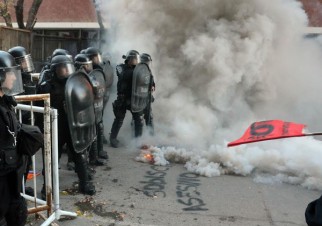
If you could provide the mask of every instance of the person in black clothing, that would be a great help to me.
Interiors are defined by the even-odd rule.
[[[39,80],[38,79],[37,89],[39,90],[38,86],[42,85],[40,84],[45,84],[45,82],[50,80],[53,76],[53,74],[51,68],[51,60],[56,56],[62,55],[67,56],[72,62],[72,57],[68,51],[64,49],[62,49],[58,48],[60,49],[55,49],[52,54],[49,58],[50,60],[42,69],[40,73]],[[62,152],[67,152],[68,157],[67,168],[69,170],[74,170],[75,168],[74,162],[72,154],[68,148],[69,147],[64,146],[64,148]]]
[[[142,135],[143,121],[143,112],[132,112],[131,109],[132,82],[133,72],[135,67],[139,62],[140,59],[139,52],[135,50],[131,50],[122,58],[125,59],[124,64],[116,65],[116,72],[118,77],[117,90],[117,99],[113,103],[113,110],[115,117],[114,121],[112,125],[110,136],[110,145],[116,149],[119,145],[119,141],[117,140],[117,136],[122,125],[126,114],[126,110],[130,110],[132,114],[134,122],[135,132],[135,137],[138,137]]]
[[[144,115],[144,119],[147,127],[149,127],[149,131],[150,135],[154,135],[154,127],[153,118],[152,107],[151,105],[153,101],[154,103],[154,98],[152,94],[155,90],[155,84],[153,75],[151,74],[151,78],[149,90],[150,93],[148,102],[147,106],[143,111]],[[143,63],[147,65],[150,71],[151,72],[151,69],[152,59],[150,55],[146,53],[142,53],[140,56],[140,63]]]
[[[104,62],[102,61],[102,57],[100,52],[97,48],[93,47],[88,47],[85,51],[86,56],[92,61],[93,69],[95,70],[99,70],[103,72],[104,79],[104,83],[106,83],[107,77],[106,79],[106,75],[104,71]],[[103,146],[104,138],[104,134],[103,115],[101,121],[97,123],[97,139],[96,143],[98,152],[98,157],[104,159],[108,159],[108,155],[106,151],[104,151]],[[104,84],[104,94],[102,106],[102,111],[104,108],[104,101],[106,94],[106,84]],[[103,111],[102,114],[104,113]]]
[[[89,57],[84,54],[79,54],[74,57],[76,71],[79,71],[84,72],[87,76],[93,89],[94,101],[93,103],[95,112],[95,121],[98,122],[96,126],[96,131],[98,132],[100,128],[100,124],[102,119],[103,109],[100,103],[104,102],[103,101],[103,97],[102,93],[104,89],[104,79],[101,73],[100,76],[102,78],[100,78],[94,75],[96,74],[90,73],[93,71],[93,67],[92,62],[89,58]],[[98,147],[97,140],[99,139],[95,139],[88,151],[89,155],[89,164],[95,166],[100,166],[105,165],[105,161],[99,158],[98,157]]]
[[[8,54],[9,52],[14,58],[17,65],[20,65],[24,90],[23,94],[21,95],[26,95],[35,94],[36,90],[36,83],[33,82],[31,78],[31,74],[34,70],[34,65],[30,54],[28,54],[25,48],[21,46],[16,46],[8,50]],[[31,157],[29,156],[25,156],[23,157],[27,159],[24,162],[26,165],[22,167],[21,171],[22,170],[25,170],[24,177],[26,183],[27,176],[31,167],[32,161]],[[22,111],[22,123],[31,124],[31,113],[26,111]],[[29,187],[25,187],[25,193],[31,196],[34,196],[34,192],[33,188]],[[29,104],[29,102],[22,102],[22,104]]]
[[[64,144],[66,144],[72,155],[75,163],[75,170],[78,175],[79,181],[79,192],[90,195],[94,195],[96,191],[94,185],[89,181],[90,179],[87,163],[86,153],[76,153],[73,146],[70,132],[67,119],[68,121],[67,115],[65,109],[65,85],[68,78],[74,71],[74,65],[68,56],[64,55],[58,55],[52,58],[51,63],[50,69],[53,75],[51,79],[42,83],[38,88],[37,93],[40,94],[46,93],[50,93],[51,99],[51,107],[52,107],[58,110],[58,154],[60,158]]]
[[[69,52],[70,51],[68,51],[64,49],[55,49],[50,57],[48,57],[48,61],[41,70],[39,77],[38,84],[39,85],[43,83],[43,82],[48,80],[51,79],[52,75],[50,68],[51,64],[51,60],[56,56],[60,55],[64,55],[71,59],[72,61],[72,57]]]
[[[0,138],[1,136],[0,143],[0,225],[15,226],[24,226],[27,218],[27,206],[24,198],[20,195],[21,189],[22,174],[18,174],[18,170],[22,165],[22,155],[17,152],[17,143],[16,138],[20,126],[16,117],[13,107],[17,105],[14,98],[12,96],[23,92],[23,88],[21,74],[19,66],[16,66],[14,59],[9,53],[0,50]]]
[[[21,69],[22,77],[24,88],[24,94],[27,95],[31,94],[35,94],[35,86],[36,84],[32,81],[31,74],[34,70],[34,66],[32,58],[30,54],[28,54],[25,48],[21,46],[16,46],[8,50],[8,54],[9,52],[14,58],[17,65],[20,65]]]

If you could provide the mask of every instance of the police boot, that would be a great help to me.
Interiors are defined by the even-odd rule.
[[[97,143],[96,139],[92,144],[89,151],[89,164],[93,166],[101,166],[105,165],[105,162],[104,161],[99,159],[98,156]]]
[[[102,159],[104,159],[108,160],[109,158],[109,157],[106,151],[102,150],[100,151],[99,152],[98,157]]]
[[[79,192],[80,192],[84,194],[93,195],[96,193],[95,186],[90,182],[89,181],[89,172],[87,163],[86,154],[84,153],[78,153],[76,154],[75,155],[75,162],[78,176],[79,180]]]
[[[115,118],[115,119],[112,126],[110,136],[110,145],[115,148],[118,148],[119,146],[119,141],[117,140],[117,136],[121,127],[123,123],[123,120],[121,120],[117,118]]]
[[[25,187],[25,194],[26,194],[32,197],[34,196],[34,189],[31,187]]]
[[[80,181],[79,184],[79,192],[86,195],[91,195],[91,196],[95,194],[96,192],[95,186],[90,182],[88,181]]]
[[[110,143],[111,147],[118,148],[119,146],[119,141],[115,138],[111,138],[110,136]]]

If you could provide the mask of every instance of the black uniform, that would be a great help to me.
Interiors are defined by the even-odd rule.
[[[97,146],[98,157],[102,158],[107,159],[109,158],[107,152],[103,150],[104,136],[104,129],[103,118],[102,116],[102,121],[98,122],[97,125],[97,140],[92,144]],[[103,72],[104,76],[104,77],[106,80],[105,75],[103,69],[100,65],[94,64],[93,65],[93,69],[96,70],[100,70]],[[104,107],[108,99],[106,99],[106,88],[105,90],[103,104],[103,110],[102,114],[104,114]]]
[[[132,84],[133,72],[135,67],[127,64],[121,64],[116,67],[116,72],[118,77],[117,90],[117,98],[113,104],[113,109],[115,117],[112,127],[110,136],[110,140],[116,139],[116,138],[123,123],[126,114],[126,110],[130,110],[132,114],[134,122],[135,130],[135,137],[138,137],[142,135],[143,121],[143,112],[132,112],[131,109]]]
[[[14,99],[5,95],[0,98],[0,172],[0,224],[5,220],[8,226],[16,226],[25,225],[27,214],[27,206],[24,198],[20,196],[21,188],[22,175],[18,173],[18,168],[22,166],[22,156],[17,153],[16,144],[16,138],[19,127],[18,121],[12,107],[15,103]]]
[[[45,82],[38,87],[37,93],[40,94],[46,93],[50,93],[51,99],[51,107],[57,109],[58,113],[58,150],[59,158],[61,157],[63,145],[66,144],[69,150],[73,157],[75,164],[75,170],[78,175],[79,180],[80,184],[79,185],[81,192],[84,191],[89,183],[90,177],[88,170],[87,160],[85,152],[80,153],[76,153],[73,146],[69,129],[67,115],[65,109],[65,86],[67,79],[60,79],[54,75],[49,81]]]
[[[144,118],[146,126],[150,128],[150,135],[154,135],[154,128],[153,117],[152,108],[151,104],[154,102],[154,98],[152,94],[151,94],[146,108],[143,110]],[[152,86],[155,91],[155,84],[154,79],[152,74],[151,77],[151,87],[148,87],[151,89],[150,92],[152,92],[152,90]]]

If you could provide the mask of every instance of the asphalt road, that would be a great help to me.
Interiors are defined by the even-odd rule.
[[[60,178],[61,210],[77,212],[79,216],[74,219],[55,221],[59,225],[65,226],[116,225],[153,225],[157,226],[166,225],[209,225],[232,226],[306,226],[304,212],[308,203],[320,196],[321,191],[311,191],[299,186],[284,184],[276,184],[270,185],[257,183],[250,177],[246,177],[231,175],[209,178],[200,176],[187,172],[183,165],[177,164],[171,164],[167,166],[158,166],[135,161],[135,157],[139,154],[139,150],[129,150],[125,148],[114,149],[106,145],[105,149],[109,152],[110,159],[106,166],[96,167],[96,173],[94,181],[97,189],[97,194],[92,197],[79,194],[75,192],[76,174],[72,171],[68,171],[66,167],[66,154],[61,161]],[[41,225],[42,220],[36,220],[30,216],[28,225]],[[38,180],[43,180],[39,175]]]

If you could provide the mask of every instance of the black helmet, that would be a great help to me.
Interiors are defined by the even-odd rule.
[[[146,53],[142,53],[140,56],[140,62],[142,63],[146,63],[149,64],[147,63],[152,62],[152,59],[150,55]]]
[[[50,70],[58,77],[56,78],[64,79],[68,77],[70,75],[75,72],[74,64],[73,62],[68,56],[64,55],[58,55],[54,57],[53,57],[51,61]]]
[[[93,70],[92,62],[88,56],[84,54],[79,54],[75,56],[74,60],[76,69],[78,70],[82,68],[84,68],[87,73],[88,73]]]
[[[95,64],[97,65],[102,63],[103,61],[102,62],[102,57],[100,52],[99,49],[98,49],[94,47],[88,47],[85,51],[85,53],[92,61],[95,66]]]
[[[132,61],[133,63],[133,60],[137,60],[138,61],[133,64],[135,65],[140,62],[140,59],[139,52],[135,50],[131,50],[127,52],[127,54],[122,56],[123,59],[125,59],[125,63],[130,63]]]
[[[52,58],[59,55],[63,55],[68,56],[72,61],[72,57],[68,51],[64,49],[55,49],[52,54],[51,59],[54,59]]]
[[[34,65],[30,54],[27,53],[25,48],[21,46],[17,46],[8,50],[8,54],[9,52],[14,58],[17,64],[21,66],[21,70],[24,72],[33,72],[34,70]]]
[[[22,82],[20,66],[16,65],[15,61],[12,55],[7,52],[3,51],[0,51],[0,80],[1,90],[7,95],[15,95],[23,92],[23,86]]]

